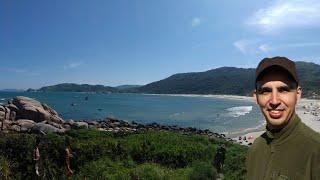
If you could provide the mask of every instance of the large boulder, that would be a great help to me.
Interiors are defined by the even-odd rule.
[[[17,107],[16,118],[21,119],[28,119],[32,120],[36,122],[40,122],[44,121],[53,122],[60,124],[64,122],[64,120],[60,117],[59,117],[58,113],[47,105],[28,97],[20,96],[16,96],[18,97],[13,98],[12,103],[13,104]]]
[[[0,120],[4,120],[5,118],[5,108],[4,107],[0,105]]]
[[[53,126],[52,125],[41,122],[42,123],[37,123],[32,127],[32,131],[36,133],[63,133],[67,130],[63,128],[60,129]]]
[[[15,122],[15,123],[20,126],[20,132],[30,132],[36,123],[34,121],[25,119],[20,119]]]

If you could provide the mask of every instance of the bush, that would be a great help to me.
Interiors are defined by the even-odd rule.
[[[209,180],[216,179],[217,177],[217,172],[215,168],[210,164],[212,163],[206,162],[195,162],[192,167],[193,167],[193,170],[191,174],[190,175],[190,179],[193,180]]]
[[[0,179],[9,179],[10,171],[10,165],[8,161],[7,161],[5,157],[1,156],[0,157]]]
[[[74,178],[79,179],[174,179],[215,179],[216,173],[210,162],[212,162],[214,157],[216,147],[221,143],[225,144],[226,150],[226,156],[224,169],[225,179],[245,179],[245,168],[244,164],[247,148],[224,141],[217,141],[209,140],[207,137],[195,135],[183,135],[178,133],[168,132],[159,132],[149,131],[138,134],[127,134],[117,135],[95,130],[87,130],[81,129],[69,131],[66,135],[49,134],[42,136],[32,134],[12,133],[0,133],[0,158],[1,172],[7,175],[9,179],[34,179],[34,163],[32,159],[33,148],[35,147],[35,140],[38,136],[41,139],[39,147],[40,153],[40,174],[43,179],[67,179],[64,175],[65,165],[65,142],[67,136],[71,137],[71,149],[74,156],[71,160],[71,167],[74,171]]]

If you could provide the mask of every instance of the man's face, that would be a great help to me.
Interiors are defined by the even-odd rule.
[[[270,129],[279,129],[285,127],[295,112],[295,107],[297,103],[301,97],[301,88],[296,86],[295,83],[286,72],[280,71],[270,71],[263,75],[257,83],[257,88],[254,94],[254,98],[256,102],[260,107],[262,112],[265,117],[267,124]]]

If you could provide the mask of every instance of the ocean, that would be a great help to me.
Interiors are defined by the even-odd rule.
[[[25,96],[33,98],[48,105],[56,110],[62,118],[66,120],[70,119],[77,120],[102,120],[108,117],[112,117],[129,121],[134,121],[140,123],[151,123],[155,122],[160,124],[173,125],[177,125],[183,127],[193,127],[203,129],[208,129],[215,132],[228,134],[233,133],[249,132],[262,126],[264,121],[259,109],[254,102],[245,100],[220,98],[210,96],[188,95],[160,95],[138,94],[119,94],[115,93],[109,94],[81,93],[53,92],[48,93],[40,92],[0,92],[0,103],[5,104],[8,99],[17,96]]]

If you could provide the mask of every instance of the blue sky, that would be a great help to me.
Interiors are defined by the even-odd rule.
[[[83,0],[53,1],[34,0],[22,1],[0,0],[0,72],[0,89],[9,88],[34,88],[66,82],[96,84],[111,86],[127,84],[145,84],[165,78],[176,73],[205,71],[211,69],[224,66],[246,67],[255,67],[261,58],[276,56],[286,56],[294,60],[301,60],[313,62],[320,64],[320,1],[314,0],[268,0],[254,1],[232,0],[221,1],[207,0],[103,0],[87,1]]]

